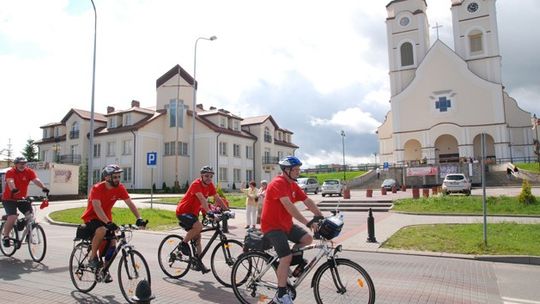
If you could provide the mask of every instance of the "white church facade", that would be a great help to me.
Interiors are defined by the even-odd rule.
[[[429,39],[429,26],[426,14],[427,4],[425,0],[393,0],[387,6],[387,29],[391,99],[391,108],[378,131],[380,161],[392,164],[408,164],[422,162],[433,164],[481,157],[481,134],[485,134],[486,157],[500,162],[515,161],[536,157],[533,151],[533,133],[530,113],[520,108],[515,100],[506,93],[501,77],[501,56],[499,48],[496,9],[496,0],[451,0],[454,46],[453,50],[438,39],[431,45]]]

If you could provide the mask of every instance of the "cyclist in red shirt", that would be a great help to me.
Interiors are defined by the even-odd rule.
[[[93,268],[99,267],[99,261],[97,257],[97,252],[103,240],[107,230],[115,230],[119,227],[113,222],[112,215],[112,209],[117,200],[123,200],[137,219],[135,224],[140,227],[144,227],[147,222],[142,219],[137,208],[131,199],[124,185],[120,183],[121,173],[124,171],[117,165],[112,164],[105,167],[102,171],[102,181],[94,185],[91,190],[89,195],[87,207],[81,217],[86,225],[87,233],[93,235],[91,252],[89,258],[89,266]],[[111,242],[110,246],[115,246],[114,242]],[[105,282],[113,281],[109,279]]]
[[[293,259],[296,264],[307,264],[301,255],[293,257],[288,241],[295,242],[294,248],[298,248],[306,246],[312,243],[313,237],[309,234],[301,227],[293,223],[293,217],[298,221],[316,232],[317,226],[313,221],[322,217],[322,213],[316,205],[314,201],[308,197],[298,185],[296,181],[300,174],[301,161],[296,156],[288,156],[278,162],[283,173],[273,179],[270,183],[267,188],[261,216],[261,229],[265,236],[271,243],[279,257],[279,264],[276,271],[278,283],[278,292],[273,301],[276,303],[293,303],[291,298],[286,289],[289,268]],[[304,204],[315,216],[314,220],[307,220],[294,205],[301,200]]]
[[[188,257],[190,253],[189,241],[196,240],[196,250],[197,268],[204,273],[209,271],[198,257],[202,250],[201,239],[201,233],[203,226],[199,220],[198,215],[201,210],[205,212],[209,218],[213,218],[213,213],[210,208],[207,198],[213,196],[215,204],[224,210],[228,209],[226,205],[217,193],[212,180],[214,173],[213,168],[205,165],[200,171],[200,177],[193,181],[185,195],[179,202],[176,209],[176,213],[180,226],[184,228],[187,232],[180,246],[181,252]]]
[[[17,202],[17,200],[21,200],[26,198],[29,184],[31,181],[39,187],[42,188],[43,193],[49,193],[49,189],[45,187],[34,171],[30,168],[26,167],[27,160],[23,157],[18,157],[14,159],[14,167],[7,171],[5,175],[6,186],[2,195],[2,202],[7,215],[8,215],[3,233],[3,247],[10,247],[9,235],[13,226],[17,219],[17,209],[28,218],[33,212],[31,202]]]

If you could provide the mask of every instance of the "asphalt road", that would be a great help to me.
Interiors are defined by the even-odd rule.
[[[540,275],[540,266],[511,264],[479,261],[466,259],[367,252],[347,251],[341,255],[359,263],[371,274],[376,287],[377,303],[499,303],[540,304],[540,290],[538,286]],[[117,282],[116,271],[117,266],[113,266],[114,282],[109,284],[100,284],[91,292],[86,294],[76,291],[71,282],[68,271],[68,260],[73,244],[74,228],[43,223],[48,239],[48,251],[43,263],[36,263],[31,260],[27,248],[23,247],[11,258],[0,256],[0,303],[125,303]],[[231,290],[220,286],[211,273],[204,275],[190,271],[184,278],[177,280],[168,279],[160,270],[157,260],[157,248],[161,239],[167,234],[147,231],[138,231],[134,233],[132,244],[144,255],[150,266],[152,279],[152,290],[157,298],[151,303],[237,303]],[[314,296],[307,280],[298,291],[299,296],[294,303],[314,303]],[[230,226],[232,230],[241,228],[233,222]],[[209,267],[208,255],[204,260]]]

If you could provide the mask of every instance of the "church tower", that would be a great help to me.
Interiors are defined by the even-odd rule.
[[[391,95],[394,96],[398,94],[406,88],[414,78],[416,70],[424,58],[430,46],[429,37],[429,27],[426,12],[427,5],[425,0],[393,0],[386,6],[387,12],[387,31]]]
[[[496,14],[496,0],[452,0],[452,16],[454,40],[454,50],[461,58],[467,62],[470,70],[483,79],[496,83],[501,84],[501,61]]]

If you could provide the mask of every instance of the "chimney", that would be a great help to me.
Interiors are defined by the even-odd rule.
[[[107,109],[107,113],[111,113],[115,111],[115,108],[111,106],[108,106]]]
[[[204,104],[197,104],[196,107],[202,110],[204,110],[203,105]]]
[[[214,110],[217,108],[213,106],[212,106],[208,109],[210,110]]]
[[[140,102],[136,100],[132,100],[131,105],[131,107],[138,107],[136,108],[140,107]]]

